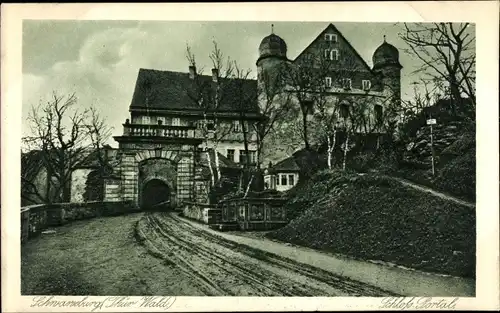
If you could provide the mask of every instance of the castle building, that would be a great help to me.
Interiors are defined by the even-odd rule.
[[[256,136],[252,126],[263,119],[262,109],[266,97],[262,94],[263,86],[280,79],[282,72],[308,66],[321,74],[323,92],[332,101],[332,111],[338,110],[340,119],[346,119],[352,109],[368,98],[373,99],[366,108],[366,114],[373,119],[380,118],[389,105],[397,105],[400,98],[400,68],[398,49],[385,41],[375,50],[371,69],[333,24],[329,24],[294,60],[288,59],[286,41],[273,33],[263,39],[259,47],[259,56],[256,63],[258,79],[221,78],[217,69],[212,69],[212,75],[200,75],[192,65],[187,72],[178,72],[140,69],[129,109],[130,117],[123,125],[123,134],[114,138],[119,143],[113,170],[104,183],[104,200],[132,200],[139,206],[147,206],[166,201],[174,206],[185,201],[205,201],[210,179],[207,175],[207,165],[213,173],[213,161],[218,158],[222,173],[237,169],[247,160],[245,151],[249,151],[251,164],[259,159],[263,164],[276,163],[290,156],[293,151],[302,148],[302,140],[298,139],[291,145],[285,143],[290,135],[274,130],[262,156],[257,156]],[[279,178],[268,177],[268,185],[278,185],[284,190],[296,184],[299,178],[296,169],[277,169],[273,172],[280,174]],[[278,93],[294,95],[292,82],[286,81]],[[320,66],[326,61],[328,65],[326,70]],[[309,89],[305,94],[314,94],[315,90]],[[224,97],[217,97],[222,90]],[[295,98],[294,106],[300,105]],[[314,118],[314,109],[309,114]],[[245,144],[243,133],[248,139]]]
[[[294,60],[288,59],[286,42],[276,34],[272,33],[263,39],[259,47],[259,57],[256,63],[258,71],[258,82],[259,90],[269,90],[269,86],[282,85],[282,90],[277,102],[287,99],[293,103],[293,107],[298,108],[307,100],[309,108],[308,119],[311,127],[315,127],[315,117],[324,118],[316,114],[314,101],[321,92],[329,112],[336,115],[335,123],[345,128],[351,126],[355,133],[371,132],[376,133],[384,133],[383,123],[395,116],[389,116],[390,109],[400,105],[401,85],[401,68],[398,49],[385,40],[373,53],[373,67],[370,67],[337,28],[333,24],[329,24]],[[275,163],[288,157],[295,151],[303,147],[303,142],[295,132],[296,138],[290,132],[279,131],[272,133],[262,158],[265,162],[271,161]],[[349,118],[354,112],[359,113],[359,109],[363,110],[365,125],[351,125],[353,119]],[[266,106],[269,96],[261,93],[259,99],[260,107]],[[295,109],[296,115],[288,118],[300,119],[300,114]],[[284,80],[280,85],[272,82],[280,79]],[[297,77],[288,74],[295,71]],[[284,127],[290,127],[290,123],[286,122]],[[287,93],[289,97],[282,95]]]

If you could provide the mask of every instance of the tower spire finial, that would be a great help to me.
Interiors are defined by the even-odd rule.
[[[272,24],[271,27],[271,33],[274,34],[274,24]]]
[[[384,33],[383,37],[385,43],[386,41],[386,35]]]

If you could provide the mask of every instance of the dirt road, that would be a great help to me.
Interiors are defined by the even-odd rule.
[[[179,280],[179,284],[194,290],[202,295],[217,296],[385,296],[394,294],[366,284],[348,279],[334,274],[269,253],[236,243],[194,226],[178,216],[174,213],[146,213],[138,222],[136,226],[136,233],[139,240],[153,256],[164,261],[166,266],[171,266],[183,272],[183,277],[189,277],[188,281]],[[180,296],[185,294],[176,294]]]

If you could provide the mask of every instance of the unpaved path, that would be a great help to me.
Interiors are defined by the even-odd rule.
[[[364,283],[359,282],[304,264],[225,239],[210,232],[197,227],[174,214],[156,213],[147,213],[137,224],[138,236],[154,256],[179,269],[187,276],[191,278],[190,284],[205,295],[216,296],[385,296],[394,294]]]
[[[423,186],[412,182],[402,178],[390,176],[385,176],[387,177],[394,180],[399,182],[404,185],[421,191],[430,193],[437,197],[457,203],[471,208],[475,208],[475,204],[465,201],[455,197],[435,190],[429,187]]]

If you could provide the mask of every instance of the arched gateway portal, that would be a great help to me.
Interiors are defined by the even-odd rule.
[[[139,193],[139,206],[144,209],[154,209],[165,208],[165,206],[156,206],[169,200],[168,207],[173,207],[176,205],[177,183],[177,173],[176,164],[171,160],[160,158],[151,158],[141,161],[139,164],[139,175],[138,179]]]
[[[141,201],[141,206],[145,209],[153,209],[159,205],[159,204],[163,204],[170,200],[171,194],[170,187],[166,183],[161,180],[157,179],[152,179],[144,184],[142,192]]]

